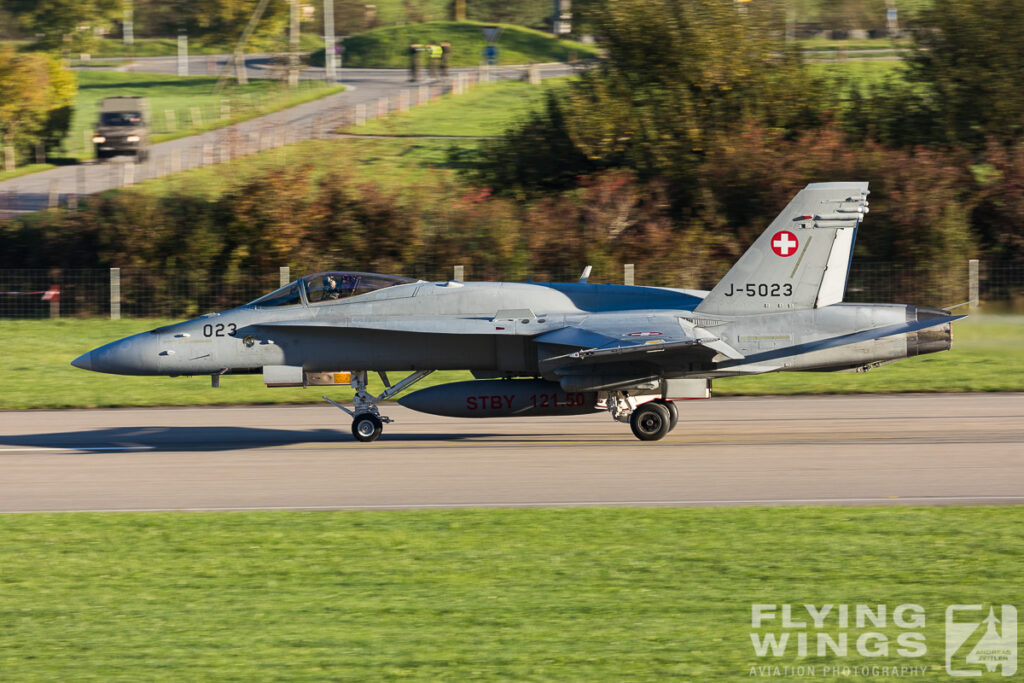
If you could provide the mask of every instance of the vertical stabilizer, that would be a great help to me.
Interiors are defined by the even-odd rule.
[[[811,183],[798,193],[795,197],[697,307],[696,312],[724,314],[742,314],[818,308],[842,301],[847,279],[857,228],[867,210],[868,182]]]

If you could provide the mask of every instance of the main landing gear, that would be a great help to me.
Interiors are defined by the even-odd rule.
[[[609,409],[615,419],[622,422],[628,421],[636,438],[643,441],[651,441],[663,439],[678,423],[678,410],[673,401],[659,398],[637,405],[636,399],[623,392],[610,396],[608,400]]]
[[[353,400],[352,410],[323,395],[324,400],[352,416],[352,433],[355,439],[362,442],[372,442],[381,436],[383,425],[394,421],[380,414],[377,404],[381,401],[388,400],[418,381],[431,374],[434,370],[421,370],[413,373],[395,385],[391,385],[385,371],[377,371],[386,388],[384,392],[375,397],[366,391],[367,383],[367,371],[355,371],[351,373],[351,385],[356,391]]]

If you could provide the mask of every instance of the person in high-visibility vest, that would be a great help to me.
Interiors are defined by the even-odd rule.
[[[442,46],[432,43],[428,45],[430,70],[430,74],[435,77],[439,75],[441,60],[443,53]]]

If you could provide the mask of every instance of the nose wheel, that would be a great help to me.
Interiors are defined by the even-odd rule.
[[[352,425],[352,433],[356,440],[363,442],[370,442],[376,440],[381,434],[383,430],[383,423],[381,419],[372,413],[360,413],[354,417]]]
[[[386,373],[382,371],[377,371],[387,389],[377,397],[367,392],[367,371],[351,372],[351,385],[355,391],[352,410],[325,396],[321,396],[324,400],[353,417],[351,429],[354,438],[361,442],[373,442],[381,436],[384,424],[394,421],[380,414],[377,403],[389,399],[433,372],[432,370],[421,370],[413,373],[395,385],[391,385]]]

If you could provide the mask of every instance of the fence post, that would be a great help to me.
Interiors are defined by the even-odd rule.
[[[51,269],[49,274],[51,282],[59,282],[56,292],[48,298],[49,304],[49,315],[51,319],[55,319],[60,318],[60,305],[61,293],[63,282],[62,269]]]
[[[366,107],[364,103],[357,103],[355,110],[355,118],[354,125],[359,126],[366,124]]]
[[[633,286],[634,284],[635,268],[634,264],[624,264],[623,268],[624,274],[624,285],[629,286]]]
[[[968,263],[969,289],[969,307],[971,310],[976,309],[979,305],[979,259],[969,259]]]
[[[464,281],[464,265],[455,265],[453,271],[453,281]]]
[[[290,266],[280,266],[279,269],[279,282],[281,287],[283,287],[290,283],[291,280],[290,275]]]
[[[49,182],[47,208],[53,209],[58,207],[59,203],[59,193],[56,179]]]
[[[121,317],[121,291],[120,268],[110,268],[110,318],[113,320],[119,320]]]

